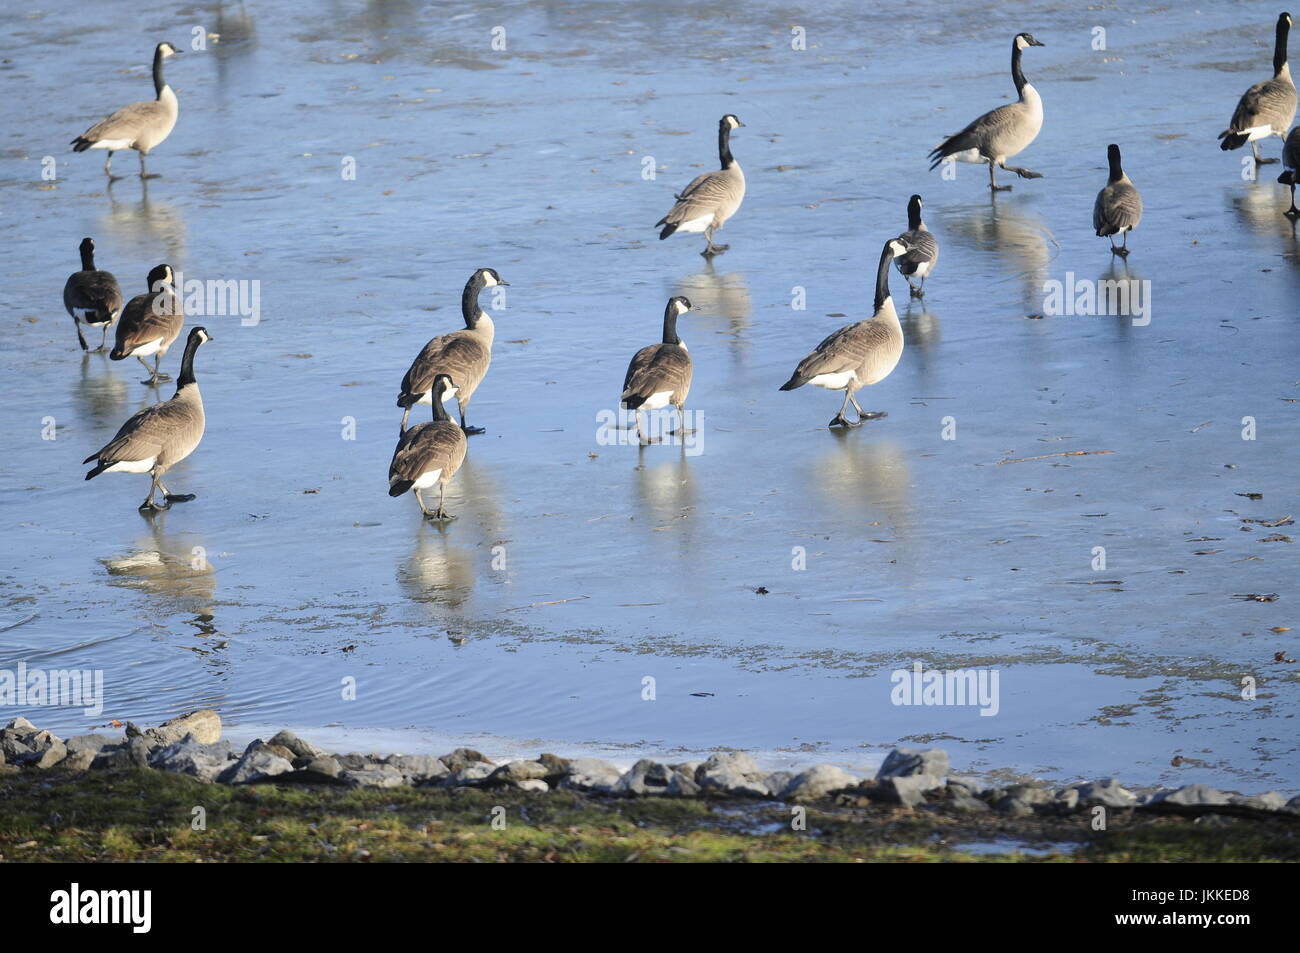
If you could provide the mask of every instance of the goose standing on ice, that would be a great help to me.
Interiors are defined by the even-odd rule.
[[[650,442],[641,425],[641,410],[655,410],[671,405],[677,408],[679,416],[679,433],[686,433],[684,407],[693,378],[693,367],[689,352],[677,333],[677,320],[680,315],[692,310],[691,302],[683,296],[673,296],[665,307],[661,342],[644,347],[636,352],[628,366],[620,400],[622,406],[634,412],[639,440],[644,444]]]
[[[1290,133],[1284,143],[1283,156],[1284,170],[1277,180],[1281,183],[1290,186],[1290,207],[1284,214],[1294,220],[1300,216],[1300,209],[1297,208],[1295,200],[1295,190],[1300,178],[1300,125],[1297,125]]]
[[[745,178],[740,166],[731,153],[730,136],[732,130],[745,126],[734,114],[726,114],[719,121],[718,144],[720,169],[697,176],[677,197],[677,202],[667,214],[656,223],[655,227],[663,226],[659,236],[662,241],[677,232],[703,232],[706,239],[706,248],[701,254],[708,259],[727,250],[728,245],[714,245],[712,237],[739,208],[745,196]]]
[[[1277,158],[1262,158],[1259,150],[1258,140],[1274,135],[1285,137],[1295,115],[1297,107],[1297,93],[1289,70],[1287,50],[1288,36],[1291,19],[1290,13],[1283,12],[1278,19],[1275,32],[1274,75],[1272,79],[1255,84],[1241,97],[1227,129],[1219,135],[1221,151],[1235,150],[1249,141],[1256,165],[1277,162]]]
[[[462,295],[462,313],[466,328],[430,340],[417,356],[403,378],[397,406],[404,408],[401,428],[406,430],[411,406],[434,403],[433,384],[439,374],[449,375],[453,382],[445,397],[455,396],[458,402],[461,427],[467,435],[482,434],[485,428],[469,428],[466,423],[466,409],[471,397],[484,378],[490,365],[494,333],[494,321],[478,304],[478,296],[486,287],[508,286],[493,268],[480,268],[469,278]]]
[[[205,427],[204,406],[193,370],[193,360],[198,347],[211,339],[203,327],[196,327],[189,334],[175,395],[167,401],[145,408],[126,421],[113,439],[100,450],[86,458],[83,463],[96,462],[96,466],[85,475],[87,481],[104,472],[151,473],[152,481],[148,497],[139,507],[140,511],[166,510],[173,503],[194,500],[195,494],[174,495],[162,484],[162,477],[170,468],[190,455],[202,439]],[[162,490],[164,503],[154,503],[154,494]]]
[[[908,282],[911,297],[920,298],[924,296],[924,282],[936,264],[939,252],[937,241],[922,220],[922,197],[914,193],[908,202],[908,230],[897,238],[908,248],[907,253],[894,259],[895,265]],[[912,277],[920,277],[920,287],[913,284]]]
[[[1010,190],[1012,186],[997,186],[995,178],[995,166],[1014,172],[1022,178],[1039,178],[1041,173],[1005,165],[1006,159],[1015,156],[1033,142],[1041,129],[1043,121],[1043,104],[1038,92],[1027,81],[1021,69],[1021,55],[1024,49],[1031,46],[1041,47],[1045,45],[1028,33],[1020,33],[1013,39],[1012,62],[1012,77],[1019,97],[1017,102],[1006,104],[982,115],[960,132],[950,137],[930,153],[932,171],[948,157],[965,162],[988,162],[991,188],[993,192]]]
[[[174,275],[171,266],[165,263],[152,268],[147,278],[149,292],[131,298],[124,310],[116,332],[115,345],[109,356],[111,360],[120,361],[134,355],[150,374],[150,378],[142,383],[152,386],[171,380],[169,375],[160,372],[160,362],[183,329],[184,315],[181,301],[174,288]],[[146,359],[149,355],[154,357],[152,369]]]
[[[94,261],[94,241],[88,237],[83,239],[79,247],[82,269],[68,278],[63,291],[64,304],[76,327],[80,346],[83,351],[89,350],[80,325],[101,329],[101,344],[96,351],[104,351],[107,331],[122,313],[123,301],[121,289],[113,274],[96,268]]]
[[[1108,147],[1109,174],[1108,183],[1098,194],[1094,205],[1093,224],[1097,236],[1110,238],[1112,253],[1126,259],[1128,255],[1127,234],[1138,226],[1142,216],[1143,206],[1141,196],[1122,169],[1119,146],[1111,143]],[[1124,234],[1123,247],[1115,247],[1113,239],[1114,234]]]
[[[907,253],[908,249],[899,239],[885,243],[879,260],[873,318],[842,328],[827,337],[803,360],[780,390],[789,391],[809,383],[830,390],[842,390],[846,393],[840,409],[828,426],[858,427],[864,420],[883,418],[885,413],[864,413],[853,395],[861,387],[875,384],[887,377],[897,365],[904,348],[903,331],[888,288],[888,272],[892,260]],[[852,423],[844,415],[851,401],[859,417]]]
[[[412,488],[426,520],[450,520],[455,518],[446,512],[444,504],[446,486],[461,466],[466,455],[467,441],[464,429],[451,420],[443,403],[456,389],[451,377],[439,372],[431,384],[433,421],[408,429],[403,426],[390,466],[389,475],[389,495],[397,498]],[[422,500],[421,491],[436,484],[440,487],[438,510],[430,511]]]
[[[169,43],[163,42],[156,47],[152,70],[156,100],[133,103],[118,110],[72,141],[75,153],[97,148],[109,150],[103,170],[112,179],[111,164],[114,151],[130,148],[138,150],[141,179],[149,178],[145,165],[145,156],[168,137],[178,119],[178,101],[174,92],[163,78],[163,61],[179,52]]]

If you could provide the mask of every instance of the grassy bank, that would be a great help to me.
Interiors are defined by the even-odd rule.
[[[1091,832],[1085,818],[1019,818],[827,804],[807,809],[807,832],[792,831],[789,805],[657,799],[609,800],[562,792],[537,795],[516,791],[408,789],[368,791],[313,787],[204,785],[173,773],[144,770],[88,773],[77,777],[31,772],[0,775],[0,857],[6,862],[73,861],[502,861],[705,862],[1006,861],[1300,861],[1300,828],[1295,823],[1221,819],[1197,823],[1182,818],[1112,817],[1108,833]],[[192,830],[195,806],[206,812],[206,830]],[[1039,857],[1014,852],[1018,844],[1052,851]],[[497,808],[505,827],[495,830],[492,821]]]

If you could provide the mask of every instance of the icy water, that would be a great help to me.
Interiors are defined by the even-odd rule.
[[[214,705],[241,738],[284,725],[360,748],[476,741],[484,750],[662,752],[729,746],[867,770],[895,743],[942,745],[962,770],[1007,770],[1062,780],[1116,774],[1135,784],[1205,781],[1246,790],[1299,789],[1297,664],[1296,599],[1295,525],[1248,523],[1297,515],[1300,248],[1274,164],[1255,182],[1214,141],[1246,86],[1269,75],[1276,4],[1124,4],[1097,11],[1059,2],[873,5],[572,2],[91,5],[0,13],[2,279],[9,313],[1,340],[0,667],[103,669],[105,710],[9,708],[61,732]],[[204,443],[167,481],[199,498],[150,520],[136,513],[148,477],[110,474],[86,484],[80,462],[153,397],[138,364],[81,355],[59,294],[87,234],[130,296],[160,260],[195,278],[260,282],[260,323],[203,316],[213,338],[196,361],[209,421]],[[414,500],[385,494],[402,373],[427,338],[460,326],[459,292],[475,267],[494,266],[511,285],[497,327],[493,366],[469,413],[483,427],[447,497],[456,522],[424,526]],[[840,396],[811,388],[777,393],[796,361],[834,328],[870,315],[874,264],[917,191],[943,251],[922,305],[892,276],[908,347],[895,373],[859,400],[889,416],[846,434],[826,430]],[[614,408],[630,354],[657,339],[665,299],[680,292],[702,308],[680,324],[696,366],[689,407],[704,414],[699,451],[599,444],[597,414]],[[1026,52],[1024,69],[1045,100],[1045,129],[1016,163],[1045,173],[990,202],[983,168],[962,164],[953,181],[927,171],[926,152],[945,135],[1011,97],[1010,38],[1023,29],[1047,44]],[[1150,284],[1151,321],[1045,313],[1043,282],[1126,277],[1089,225],[1113,140],[1146,201],[1127,276]],[[150,52],[164,38],[187,51],[167,66],[182,108],[176,131],[148,160],[158,179],[104,184],[101,153],[70,154],[67,142],[114,107],[149,95]],[[745,121],[732,146],[749,179],[745,205],[719,236],[732,250],[705,265],[699,235],[658,242],[652,226],[690,178],[716,164],[716,121],[728,111]],[[999,675],[998,712],[891,704],[891,671],[986,667]],[[191,49],[194,25],[221,38]],[[119,152],[115,171],[135,173],[136,156]]]

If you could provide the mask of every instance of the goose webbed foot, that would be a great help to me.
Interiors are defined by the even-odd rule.
[[[142,380],[141,383],[147,386],[158,387],[160,384],[170,382],[172,379],[170,375],[164,374],[159,374],[148,379]]]
[[[482,427],[472,427],[462,424],[461,429],[466,436],[483,434],[487,431]]]
[[[446,522],[456,519],[457,517],[447,512],[441,506],[433,512],[424,511],[424,519],[433,522]]]
[[[1129,251],[1126,247],[1120,247],[1112,246],[1111,253],[1125,259],[1127,259]]]
[[[149,513],[166,511],[171,507],[169,502],[158,503],[151,498],[145,500],[137,509],[142,513]]]
[[[169,494],[163,495],[168,504],[173,503],[179,503],[188,502],[196,499],[196,494],[192,493],[182,494]]]
[[[1256,164],[1261,165],[1271,164],[1279,162],[1278,157],[1265,157],[1261,156],[1255,158]]]
[[[851,429],[860,426],[862,422],[860,418],[858,421],[850,421],[841,413],[834,417],[827,426],[832,427],[840,426]]]
[[[701,254],[703,257],[710,258],[723,253],[729,249],[729,244],[709,244]]]
[[[919,299],[924,297],[923,287],[917,287],[909,284],[910,297]]]
[[[1300,218],[1300,209],[1298,209],[1294,206],[1293,206],[1283,213],[1287,217],[1294,221],[1298,218]]]
[[[1030,179],[1034,179],[1043,177],[1042,173],[1037,172],[1023,168],[1015,167],[1005,167],[1007,171],[1012,171],[1021,178]]]
[[[1005,192],[1013,191],[1013,186],[1009,185],[994,185],[990,186],[992,193]]]
[[[859,424],[866,421],[882,419],[888,416],[887,412],[859,412],[858,421]]]

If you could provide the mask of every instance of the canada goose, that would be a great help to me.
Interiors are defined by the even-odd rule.
[[[113,439],[100,450],[86,458],[83,463],[96,461],[97,465],[85,475],[87,481],[104,472],[151,473],[152,481],[148,497],[140,506],[140,510],[166,510],[172,503],[193,500],[196,494],[172,495],[163,484],[161,478],[173,466],[190,455],[202,439],[205,423],[203,402],[193,371],[193,358],[200,344],[212,340],[204,327],[196,327],[189,333],[175,394],[171,399],[145,408],[126,421]],[[153,502],[156,490],[162,490],[164,503]]]
[[[742,169],[731,153],[729,141],[731,130],[745,126],[734,114],[726,114],[719,121],[718,146],[721,169],[699,175],[676,197],[677,202],[667,214],[656,223],[655,227],[664,226],[659,236],[662,241],[676,232],[704,232],[707,248],[701,253],[707,258],[725,251],[729,245],[714,245],[711,237],[739,208],[745,196],[745,179]]]
[[[1254,84],[1241,98],[1231,119],[1229,128],[1220,134],[1221,150],[1228,151],[1250,142],[1255,164],[1277,163],[1277,158],[1262,158],[1259,151],[1258,140],[1274,135],[1285,137],[1295,115],[1297,106],[1297,94],[1287,62],[1287,44],[1291,15],[1284,11],[1279,17],[1276,25],[1273,79]]]
[[[1139,224],[1143,211],[1142,197],[1122,169],[1120,150],[1116,144],[1109,144],[1108,149],[1109,175],[1107,186],[1097,194],[1093,214],[1093,225],[1097,236],[1110,236],[1112,254],[1127,258],[1127,234]],[[1124,234],[1123,247],[1114,247],[1113,238],[1114,234]]]
[[[885,417],[885,413],[864,413],[854,397],[854,392],[863,386],[876,384],[890,374],[900,359],[904,346],[903,332],[887,286],[890,261],[909,252],[907,246],[898,238],[885,243],[878,267],[873,317],[838,330],[823,340],[814,351],[804,358],[780,390],[789,391],[808,383],[830,390],[844,390],[845,398],[838,413],[828,426],[857,427],[865,420]],[[851,401],[859,419],[852,423],[843,415]]]
[[[1290,207],[1284,214],[1293,220],[1300,216],[1300,209],[1297,208],[1295,200],[1295,190],[1300,173],[1300,125],[1296,125],[1285,140],[1283,151],[1283,160],[1284,170],[1277,180],[1281,183],[1290,186],[1291,200]]]
[[[153,268],[148,275],[148,292],[134,297],[127,303],[117,328],[115,346],[109,354],[110,360],[119,361],[134,355],[152,376],[143,383],[153,386],[172,379],[159,371],[160,361],[183,329],[184,319],[182,304],[173,287],[174,277],[171,267],[164,263]],[[154,358],[153,367],[144,359],[151,354]]]
[[[690,301],[682,296],[673,296],[665,307],[661,343],[649,345],[637,351],[628,366],[620,399],[621,405],[635,413],[638,436],[643,444],[649,441],[642,428],[640,411],[659,409],[670,404],[677,408],[680,417],[679,432],[685,433],[684,404],[689,392],[693,375],[692,362],[687,348],[677,333],[677,319],[682,314],[693,310]]]
[[[950,157],[963,162],[988,162],[991,191],[1011,190],[1012,186],[997,186],[995,179],[995,165],[1024,178],[1039,178],[1042,174],[1022,168],[1007,166],[1004,160],[1016,155],[1032,143],[1041,129],[1043,121],[1043,103],[1037,91],[1026,80],[1021,68],[1021,54],[1024,49],[1031,46],[1041,47],[1045,45],[1028,33],[1020,33],[1013,40],[1012,75],[1019,97],[1017,102],[1003,105],[980,116],[960,132],[949,138],[930,153],[932,171],[946,158]]]
[[[924,285],[926,277],[931,273],[937,261],[939,250],[937,241],[924,224],[921,213],[923,204],[921,196],[913,194],[908,202],[908,231],[899,236],[899,240],[908,248],[907,253],[893,260],[895,265],[908,282],[911,297],[919,298],[924,296]],[[913,285],[912,276],[920,277],[920,287]]]
[[[433,421],[406,429],[404,424],[389,468],[389,495],[396,498],[412,488],[426,520],[454,520],[444,509],[445,488],[462,464],[466,455],[467,441],[464,428],[456,425],[448,415],[442,402],[457,391],[452,378],[445,373],[437,373],[431,385]],[[424,503],[420,492],[438,483],[441,497],[437,510],[431,512]]]
[[[114,151],[131,148],[138,150],[140,164],[140,178],[146,178],[145,157],[150,150],[164,141],[175,126],[178,115],[178,103],[176,95],[163,79],[163,60],[178,53],[171,43],[163,42],[156,47],[152,69],[156,100],[133,103],[118,110],[71,141],[75,152],[82,152],[88,149],[108,149],[104,170],[112,179],[111,164]]]
[[[123,298],[118,282],[110,272],[96,269],[94,262],[94,241],[88,237],[82,240],[79,247],[82,269],[72,274],[66,281],[63,293],[64,304],[76,327],[80,346],[83,351],[89,350],[81,329],[82,324],[101,329],[101,344],[97,351],[104,351],[107,331],[118,318],[122,310]]]
[[[397,406],[404,408],[401,428],[406,429],[411,406],[433,403],[433,383],[438,374],[448,374],[455,382],[445,396],[455,396],[458,402],[461,427],[469,435],[484,433],[484,428],[471,428],[466,425],[466,407],[489,368],[494,337],[494,324],[491,318],[478,304],[478,297],[483,289],[499,285],[508,286],[493,268],[480,268],[469,278],[462,295],[462,312],[466,328],[430,340],[417,356],[403,378]]]

